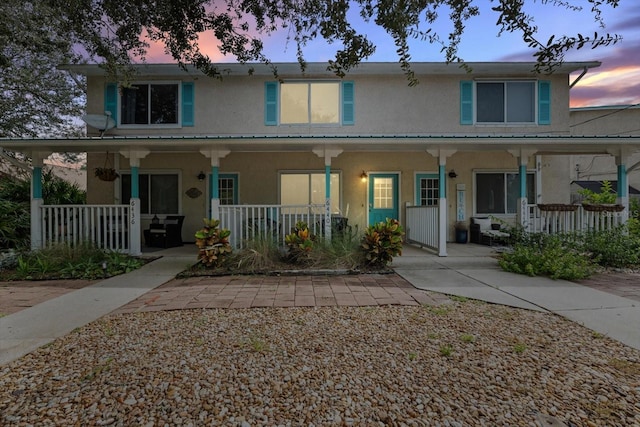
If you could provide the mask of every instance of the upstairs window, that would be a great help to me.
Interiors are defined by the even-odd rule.
[[[551,102],[550,81],[541,81],[513,80],[509,81],[461,81],[460,123],[464,125],[479,124],[535,124],[548,125],[551,121],[551,113],[550,108]]]
[[[531,123],[535,122],[535,83],[531,81],[513,81],[509,82],[480,82],[476,83],[477,93],[477,123]]]
[[[178,84],[134,84],[130,87],[122,89],[121,104],[121,124],[126,125],[130,124],[145,125],[170,124],[178,124]]]
[[[340,94],[339,83],[328,82],[326,83],[285,83],[281,84],[280,122],[284,124],[339,124],[339,104]]]
[[[349,81],[338,82],[334,81],[317,81],[313,82],[292,81],[283,83],[271,82],[265,82],[265,125],[274,126],[279,124],[284,125],[354,125],[354,83]]]

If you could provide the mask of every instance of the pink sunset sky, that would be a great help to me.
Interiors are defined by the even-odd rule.
[[[557,35],[578,33],[590,37],[595,31],[599,34],[614,33],[622,36],[623,40],[615,45],[600,47],[594,50],[587,47],[567,54],[565,61],[600,61],[603,65],[589,71],[571,91],[571,107],[640,104],[640,18],[640,2],[636,0],[622,0],[616,9],[603,5],[603,17],[606,27],[602,29],[590,13],[590,5],[585,1],[574,1],[573,4],[585,4],[583,12],[572,12],[548,2],[528,2],[527,9],[534,15],[535,23],[539,28],[539,40],[546,40],[553,34]],[[478,1],[481,11],[480,16],[473,18],[467,23],[463,40],[459,47],[459,54],[466,62],[509,61],[533,61],[532,52],[517,35],[505,34],[498,37],[497,14],[489,9],[493,3]],[[377,45],[376,52],[368,61],[397,61],[396,49],[391,38],[375,25],[362,22],[355,27],[365,33]],[[296,48],[293,42],[287,43],[287,34],[283,31],[264,39],[265,52],[272,62],[296,62]],[[416,40],[411,45],[412,60],[416,62],[435,62],[444,61],[444,54],[440,52],[440,47]],[[304,51],[307,62],[323,62],[332,58],[339,45],[331,45],[319,40],[308,45]],[[198,43],[214,62],[234,62],[235,58],[222,56],[217,49],[217,40],[208,33],[204,33]],[[162,46],[152,46],[146,62],[171,62],[171,58],[163,53]],[[440,11],[441,18],[434,28],[445,38],[450,27],[447,11]],[[348,12],[353,20],[358,20],[357,10]]]

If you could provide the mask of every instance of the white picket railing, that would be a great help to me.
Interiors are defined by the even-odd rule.
[[[290,234],[298,221],[305,221],[312,233],[318,235],[323,234],[324,224],[325,206],[318,204],[310,205],[219,205],[220,227],[231,230],[230,241],[232,247],[241,249],[246,246],[246,242],[261,237],[270,237],[278,244],[284,244],[285,235]]]
[[[62,243],[71,244],[90,243],[100,248],[125,252],[129,251],[129,238],[130,232],[129,221],[130,205],[43,205],[41,207],[42,219],[41,223],[42,241],[45,246]]]
[[[427,247],[438,250],[439,244],[439,210],[438,206],[408,206],[406,209],[406,237],[408,241],[420,244]]]
[[[546,233],[550,234],[608,230],[623,224],[625,220],[624,212],[589,211],[585,210],[582,206],[578,206],[574,211],[554,211],[542,210],[536,205],[529,205],[529,223],[525,224],[525,228],[528,232],[537,233]]]

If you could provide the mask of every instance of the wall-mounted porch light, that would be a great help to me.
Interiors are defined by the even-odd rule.
[[[367,178],[368,176],[364,170],[363,170],[361,174],[360,173],[360,178],[363,183],[367,181]]]
[[[448,174],[449,177],[452,178],[452,179],[457,177],[458,176],[456,172],[452,169]]]
[[[197,179],[200,181],[204,181],[206,177],[205,173],[203,171],[199,171],[201,172],[197,175]]]

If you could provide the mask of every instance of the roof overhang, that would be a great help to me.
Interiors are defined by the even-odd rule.
[[[411,62],[412,71],[417,75],[472,75],[476,76],[515,75],[535,75],[536,62],[467,62],[463,63],[429,62]],[[275,63],[267,65],[262,63],[222,63],[214,64],[223,76],[246,76],[250,74],[261,76],[273,76],[275,68],[280,76],[334,76],[332,72],[327,70],[329,64],[325,62],[315,62],[307,63],[304,73],[300,67],[300,63]],[[186,75],[203,76],[202,72],[192,65],[186,65],[184,69],[173,63],[163,64],[135,64],[134,69],[139,75],[150,76],[182,76]],[[353,68],[347,72],[347,76],[368,75],[404,75],[403,71],[397,62],[365,62]],[[78,65],[64,65],[59,68],[79,74],[90,76],[106,76],[107,72],[104,67],[99,64],[80,64]],[[554,67],[554,74],[567,74],[600,66],[602,62],[594,61],[587,62],[564,62]],[[470,67],[471,73],[464,67]]]
[[[302,135],[277,136],[271,135],[216,135],[214,136],[126,136],[71,138],[31,139],[0,139],[0,147],[9,150],[22,152],[26,154],[52,152],[119,152],[125,150],[145,149],[151,152],[172,153],[200,152],[204,148],[228,150],[232,152],[307,152],[320,147],[340,148],[344,152],[421,152],[434,149],[452,149],[457,151],[474,152],[499,151],[524,149],[539,154],[610,154],[622,149],[629,154],[640,152],[640,135],[636,136],[469,136],[403,135],[314,136]]]

